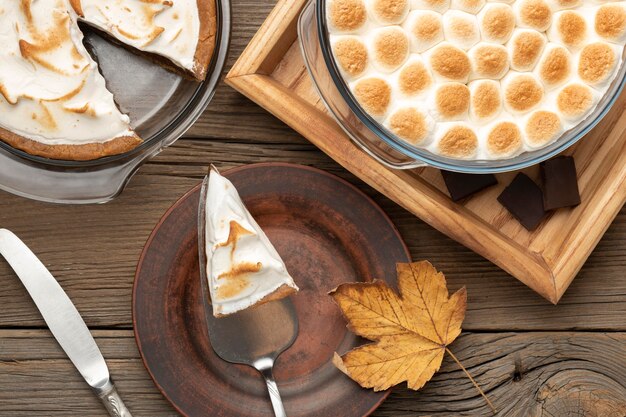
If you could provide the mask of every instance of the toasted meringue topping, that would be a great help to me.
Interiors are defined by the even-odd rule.
[[[91,143],[102,143],[118,137],[134,135],[129,126],[129,119],[117,109],[111,93],[106,89],[104,80],[98,71],[96,63],[92,60],[82,44],[82,35],[77,25],[77,17],[67,0],[11,1],[1,5],[0,22],[0,40],[3,46],[0,55],[0,127],[32,140],[48,145],[77,145]]]
[[[206,223],[205,234],[207,262],[206,270],[214,316],[225,316],[247,308],[273,297],[281,298],[298,290],[283,261],[266,235],[244,205],[233,184],[213,169],[209,176],[209,182],[206,199],[206,210],[205,215]]]
[[[172,61],[179,66],[193,72],[196,64],[195,58],[200,32],[200,21],[198,10],[197,0],[110,0],[106,2],[99,0],[74,0],[74,4],[79,2],[81,19],[125,43],[139,50],[160,55]]]

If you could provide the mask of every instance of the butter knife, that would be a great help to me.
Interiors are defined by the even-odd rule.
[[[20,279],[35,303],[55,338],[80,373],[103,403],[106,409],[112,417],[132,417],[130,412],[125,406],[112,381],[105,361],[95,341],[79,313],[60,285],[42,263],[24,243],[13,233],[5,229],[0,229],[0,253],[7,261]]]

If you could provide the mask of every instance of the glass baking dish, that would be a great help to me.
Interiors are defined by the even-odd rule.
[[[97,62],[120,109],[130,116],[132,126],[145,141],[139,146],[127,153],[90,161],[73,161],[53,160],[27,154],[0,141],[0,188],[25,197],[49,202],[78,204],[106,202],[118,196],[141,164],[172,144],[186,132],[206,109],[214,94],[225,64],[230,40],[231,22],[230,0],[217,0],[217,26],[216,45],[206,78],[202,83],[190,80],[168,70],[102,37],[92,30],[85,30],[85,44]]]
[[[480,174],[513,171],[537,164],[562,152],[577,142],[602,120],[619,96],[624,86],[626,73],[625,54],[622,54],[622,63],[615,78],[604,96],[590,115],[575,127],[565,132],[553,143],[543,148],[521,154],[512,158],[496,160],[459,160],[438,155],[410,144],[395,135],[368,115],[357,102],[340,73],[331,51],[325,15],[326,11],[325,0],[311,0],[303,10],[298,21],[298,31],[301,49],[306,66],[322,100],[345,132],[358,146],[384,165],[398,169],[408,169],[423,166],[431,166],[451,171]]]

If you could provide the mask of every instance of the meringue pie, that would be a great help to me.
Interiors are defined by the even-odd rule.
[[[233,184],[213,167],[209,174],[205,210],[206,275],[208,280],[210,297],[214,315],[218,317],[229,315],[256,305],[283,298],[294,293],[298,290],[283,261],[265,233],[258,224],[245,206]]]
[[[214,46],[216,25],[214,0],[10,0],[0,4],[0,36],[3,46],[0,56],[0,139],[15,148],[33,155],[54,159],[73,160],[91,160],[130,151],[143,142],[132,128],[129,117],[119,110],[96,63],[85,49],[79,21],[95,28],[123,45],[152,57],[158,57],[158,62],[198,80],[204,79]]]
[[[547,146],[583,121],[594,109],[609,89],[619,70],[626,38],[626,2],[584,0],[326,0],[326,16],[332,53],[345,83],[355,99],[370,117],[399,138],[435,154],[457,159],[482,160],[506,159]]]

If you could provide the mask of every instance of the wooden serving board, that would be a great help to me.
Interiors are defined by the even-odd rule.
[[[576,158],[582,204],[574,209],[561,209],[551,215],[533,232],[526,231],[495,199],[516,173],[498,174],[499,185],[458,204],[451,202],[439,171],[432,168],[420,168],[412,170],[392,170],[380,164],[358,148],[345,134],[326,109],[317,93],[304,65],[297,34],[297,19],[308,0],[279,0],[276,6],[226,77],[226,82],[288,124],[348,170],[432,226],[490,260],[553,303],[558,302],[626,200],[626,94],[622,95],[602,122],[575,146],[567,152]],[[538,167],[532,167],[524,171],[534,179],[538,178]]]

